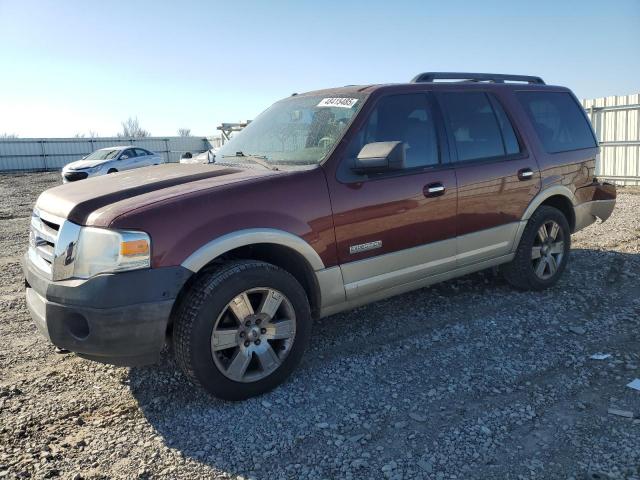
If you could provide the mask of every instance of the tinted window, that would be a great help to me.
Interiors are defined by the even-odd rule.
[[[131,158],[135,156],[132,149],[128,149],[124,151],[120,157],[122,159]]]
[[[519,143],[513,127],[504,110],[497,100],[493,99],[492,104],[500,126],[504,142],[504,146],[507,155],[517,154],[521,151]]]
[[[595,147],[596,143],[586,118],[580,106],[569,93],[555,92],[535,92],[519,92],[517,95],[529,116],[546,151],[551,153]]]
[[[442,101],[450,131],[456,146],[458,161],[464,161],[503,156],[505,155],[501,132],[496,117],[486,94],[479,92],[447,92],[442,94]]]
[[[136,156],[145,156],[149,154],[150,153],[143,149],[141,149],[135,148]]]
[[[368,143],[390,141],[400,141],[404,143],[407,168],[420,167],[439,164],[436,131],[432,113],[425,94],[411,94],[409,95],[396,95],[384,97],[379,101],[362,128],[354,137],[349,146],[348,153],[349,158],[355,158],[363,146]]]

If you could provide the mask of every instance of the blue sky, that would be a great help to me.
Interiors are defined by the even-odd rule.
[[[180,126],[190,128],[195,135],[212,135],[220,122],[252,118],[274,101],[295,92],[333,86],[407,81],[420,71],[483,71],[541,75],[548,83],[567,85],[581,98],[640,92],[640,0],[468,1],[323,1],[150,1],[0,0],[0,133],[15,133],[22,137],[68,136],[93,130],[103,135],[115,134],[126,117],[137,116],[142,126],[155,135],[173,135]]]

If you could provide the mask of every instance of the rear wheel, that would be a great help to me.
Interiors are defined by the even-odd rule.
[[[310,310],[305,291],[290,273],[268,263],[253,261],[241,261],[228,264],[199,278],[181,303],[175,318],[174,333],[174,345],[177,362],[190,379],[217,397],[229,400],[240,400],[266,392],[284,381],[300,361],[310,334],[311,321]]]
[[[108,170],[107,174],[116,173],[117,173],[118,170],[114,168],[112,168]]]
[[[559,279],[567,264],[571,240],[569,223],[561,211],[549,206],[541,206],[536,210],[527,223],[513,261],[501,268],[505,277],[510,284],[520,289],[542,290],[555,284]]]

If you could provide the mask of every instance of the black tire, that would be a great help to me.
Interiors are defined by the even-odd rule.
[[[112,168],[108,170],[107,174],[116,173],[118,172],[118,170],[114,168]]]
[[[563,213],[557,209],[549,206],[540,206],[533,214],[527,223],[516,252],[515,257],[512,261],[501,268],[504,278],[513,286],[522,290],[542,290],[552,286],[558,281],[566,267],[569,257],[571,237],[569,224]],[[541,226],[554,221],[560,228],[562,234],[563,248],[562,257],[553,274],[547,273],[548,278],[541,278],[536,272],[532,252],[535,243],[539,242],[538,232]]]
[[[291,373],[299,363],[306,347],[311,333],[311,316],[309,303],[305,291],[295,278],[287,272],[269,263],[250,260],[229,262],[215,270],[204,274],[196,280],[178,307],[174,318],[173,341],[174,353],[177,363],[191,381],[200,386],[216,397],[226,400],[241,400],[267,392],[282,383]],[[248,290],[262,287],[273,288],[284,294],[295,312],[295,333],[291,347],[287,355],[277,369],[267,376],[256,381],[244,382],[232,380],[223,373],[214,360],[211,346],[214,324],[234,298]]]

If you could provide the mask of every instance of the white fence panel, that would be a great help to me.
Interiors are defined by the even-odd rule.
[[[79,159],[98,149],[118,145],[133,145],[148,149],[160,154],[169,162],[178,162],[183,153],[188,152],[195,154],[208,150],[211,146],[207,138],[195,137],[158,137],[136,138],[98,137],[100,138],[63,138],[25,139],[0,139],[0,171],[58,170],[66,164]]]
[[[624,185],[640,185],[640,94],[623,96],[613,96],[581,101],[593,125],[601,147],[601,152],[597,162],[596,176]]]

